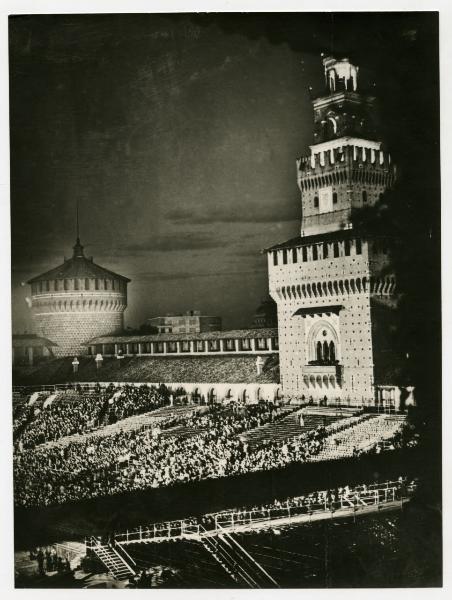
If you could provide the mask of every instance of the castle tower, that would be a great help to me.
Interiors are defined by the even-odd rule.
[[[119,333],[123,330],[123,315],[127,305],[127,284],[130,280],[94,263],[92,258],[86,258],[78,235],[73,250],[73,256],[57,267],[26,282],[31,285],[32,313],[35,330],[38,335],[49,339],[58,345],[54,348],[54,356],[73,356],[86,353],[87,349],[83,344],[95,337]]]
[[[339,60],[329,57],[323,59],[326,92],[313,99],[315,143],[310,148],[310,154],[297,161],[298,185],[301,193],[302,215],[300,236],[268,249],[269,290],[278,307],[280,369],[284,394],[342,401],[360,405],[374,403],[377,385],[390,384],[388,367],[393,360],[390,336],[394,310],[395,279],[391,271],[384,239],[369,239],[353,228],[351,216],[356,209],[373,205],[384,191],[392,186],[396,173],[395,167],[378,137],[378,124],[374,96],[359,92],[358,68],[347,59]]]

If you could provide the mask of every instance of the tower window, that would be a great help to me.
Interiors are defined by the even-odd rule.
[[[325,241],[323,244],[323,257],[324,259],[328,258],[328,245]]]
[[[356,254],[362,254],[362,243],[360,238],[356,239]]]
[[[287,264],[287,251],[285,248],[283,251],[283,263],[284,265]]]
[[[273,253],[273,265],[276,266],[278,265],[278,254],[275,250]]]
[[[319,200],[318,196],[315,196],[314,199],[314,207],[317,208],[319,207]]]
[[[332,198],[333,204],[337,204],[338,197],[337,192],[333,192]]]
[[[318,260],[318,253],[317,246],[315,245],[313,245],[313,260]]]
[[[308,247],[304,246],[302,248],[302,258],[303,262],[306,262],[307,260],[307,248]]]
[[[345,240],[344,245],[344,250],[345,256],[350,256],[350,242],[349,240]]]
[[[294,264],[297,263],[297,248],[293,248],[292,253],[292,261]]]
[[[363,203],[366,203],[367,201],[367,192],[368,191],[364,190],[362,192],[362,199]]]

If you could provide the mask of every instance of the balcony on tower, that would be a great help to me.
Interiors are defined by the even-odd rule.
[[[319,390],[320,389],[329,390],[342,388],[343,376],[343,366],[339,364],[331,365],[317,365],[311,364],[303,367],[303,381],[306,388]]]

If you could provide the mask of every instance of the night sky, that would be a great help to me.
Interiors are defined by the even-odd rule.
[[[301,206],[296,180],[295,159],[306,154],[312,139],[312,111],[307,88],[322,89],[323,76],[320,53],[333,51],[369,61],[383,90],[394,84],[383,65],[383,55],[397,43],[415,43],[422,17],[403,15],[248,15],[133,15],[23,16],[10,18],[11,195],[12,245],[13,329],[16,333],[32,328],[25,298],[31,292],[20,283],[59,264],[71,254],[75,238],[75,205],[79,200],[82,244],[97,263],[132,279],[125,324],[138,327],[147,317],[194,308],[223,317],[225,327],[248,326],[258,305],[268,293],[266,259],[260,250],[298,234]]]

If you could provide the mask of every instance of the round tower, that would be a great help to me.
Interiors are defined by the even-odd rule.
[[[31,279],[27,283],[31,285],[32,313],[35,331],[39,335],[48,339],[57,344],[53,352],[57,356],[71,356],[86,353],[87,349],[83,344],[95,337],[120,333],[123,329],[123,317],[127,304],[127,286],[129,279],[106,269],[94,263],[92,258],[86,258],[78,236],[71,259],[64,259],[63,264],[49,271]]]

